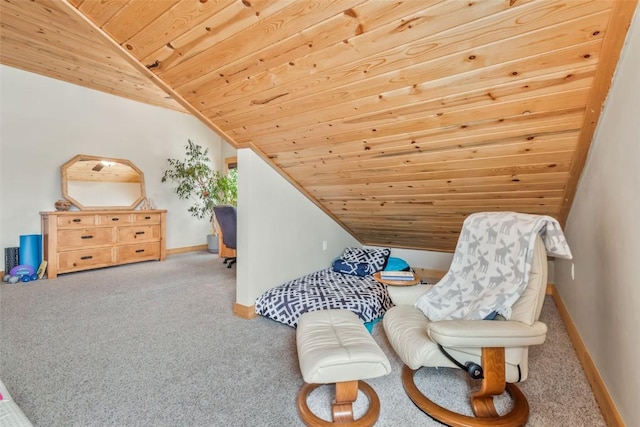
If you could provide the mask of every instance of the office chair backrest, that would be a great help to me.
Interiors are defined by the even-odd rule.
[[[232,249],[236,249],[237,219],[237,214],[236,207],[223,205],[214,207],[214,212],[217,220],[222,232],[223,241],[224,245]]]

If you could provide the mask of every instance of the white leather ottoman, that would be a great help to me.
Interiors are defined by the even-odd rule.
[[[391,370],[389,361],[357,315],[347,310],[323,310],[305,313],[299,318],[297,330],[297,349],[300,367],[305,383],[297,395],[297,406],[300,417],[307,426],[330,426],[335,424],[348,425],[351,421],[359,426],[373,425],[379,416],[380,404],[378,397],[374,390],[362,380],[387,375]],[[333,423],[323,420],[311,412],[307,404],[308,394],[320,385],[336,383],[336,398],[332,408]],[[357,398],[359,389],[369,398],[369,408],[363,416],[354,421],[352,404]]]

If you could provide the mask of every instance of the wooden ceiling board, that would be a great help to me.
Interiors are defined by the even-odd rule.
[[[229,65],[219,69],[220,79],[208,77],[209,85],[187,86],[183,89],[195,95],[190,101],[203,105],[204,110],[233,101],[232,93],[236,92],[241,96],[247,92],[247,85],[254,86],[266,81],[266,89],[271,88],[270,84],[275,79],[291,81],[298,73],[304,78],[328,68],[327,59],[344,53],[352,39],[371,32],[392,23],[394,28],[398,25],[396,20],[412,21],[423,9],[437,2],[409,2],[410,7],[397,8],[398,3],[382,2],[370,2],[356,6],[330,18],[283,41],[256,52],[249,58],[249,66],[242,69],[235,69]],[[224,85],[225,99],[217,99],[214,91]],[[205,101],[211,97],[209,104]],[[226,111],[225,116],[230,113]]]
[[[386,94],[376,94],[369,98],[361,98],[344,107],[339,104],[333,106],[343,114],[349,112],[349,119],[340,119],[337,114],[329,113],[328,117],[321,115],[322,111],[314,110],[304,114],[300,114],[302,124],[317,124],[318,127],[331,125],[331,132],[339,132],[335,122],[343,128],[369,122],[376,124],[381,115],[389,116],[389,120],[395,120],[393,108],[387,108],[387,99],[391,98],[390,104],[399,105],[400,113],[412,107],[423,114],[431,114],[442,113],[443,108],[448,108],[452,101],[450,97],[457,92],[455,82],[442,82],[448,89],[441,90],[453,94],[448,97],[429,99],[432,103],[440,104],[440,109],[433,111],[435,105],[424,104],[426,100],[413,106],[411,98],[428,98],[431,92],[428,87],[423,89],[419,86],[405,88],[394,97]],[[296,130],[299,126],[293,123],[293,128],[287,126],[287,120],[290,124],[296,116],[290,114],[281,124],[281,120],[275,119],[270,123],[266,123],[262,128],[249,124],[240,128],[228,129],[228,133],[235,136],[239,142],[254,136],[251,130],[256,129],[260,130],[260,144],[266,146],[271,140],[265,138],[265,134],[271,134],[272,138],[282,142],[283,138],[278,138],[286,129],[296,137],[300,134]],[[486,101],[501,102],[493,93],[493,87],[476,90]],[[526,86],[526,81],[519,89],[522,97],[526,97],[531,88]],[[378,116],[363,115],[359,113],[361,108],[366,112],[373,110],[377,112]],[[467,95],[464,91],[459,94],[460,102],[464,102]],[[573,76],[574,69],[570,68],[564,75],[561,79],[567,76]],[[402,97],[406,98],[408,105],[400,106]],[[511,84],[517,91],[519,81],[504,84]],[[330,106],[326,106],[325,111],[331,111]],[[563,82],[568,82],[573,77],[570,77]]]
[[[193,2],[179,2],[157,19],[149,23],[145,31],[136,33],[128,39],[124,39],[118,42],[139,58],[143,58],[142,62],[146,64],[155,62],[170,63],[162,53],[166,50],[170,54],[177,53],[180,58],[185,59],[181,48],[199,41],[212,31],[220,34],[221,21],[225,27],[238,21],[238,11],[231,11],[233,6],[245,11],[250,11],[247,7],[233,0],[219,0],[221,1]],[[219,23],[217,28],[212,29],[208,24],[209,20]],[[153,55],[147,61],[146,57],[149,55]],[[222,14],[223,9],[227,14]]]
[[[429,152],[415,152],[392,154],[384,154],[379,156],[359,159],[351,161],[344,160],[336,162],[324,159],[311,165],[288,166],[283,168],[287,170],[291,170],[298,174],[307,173],[312,174],[319,170],[322,173],[334,173],[365,170],[393,168],[400,164],[403,170],[410,171],[428,167],[430,171],[440,167],[446,168],[451,167],[452,163],[458,161],[479,161],[485,165],[485,159],[507,157],[518,155],[532,155],[537,154],[542,155],[564,151],[573,151],[576,147],[578,134],[559,136],[549,136],[530,139],[526,138],[522,141],[509,144],[499,144],[468,148],[464,149],[460,148],[443,151]]]
[[[292,34],[296,34],[305,28],[313,24],[316,19],[323,20],[363,2],[365,0],[342,0],[338,2],[316,1],[307,1],[291,2],[285,7],[268,16],[263,13],[254,22],[233,35],[210,48],[190,55],[189,59],[166,70],[158,70],[159,75],[169,84],[185,96],[184,92],[188,92],[190,86],[203,84],[197,79],[211,73],[207,78],[215,77],[220,78],[218,70],[222,65],[230,63],[239,57],[244,57],[254,52],[277,43]]]
[[[263,136],[260,141],[264,144],[266,150],[274,150],[269,144],[295,146],[298,151],[324,144],[340,141],[355,141],[361,144],[363,140],[373,140],[377,138],[388,137],[407,132],[416,132],[426,129],[437,129],[450,128],[455,131],[456,136],[461,136],[470,128],[488,122],[493,122],[498,129],[504,121],[524,116],[534,116],[544,114],[568,112],[578,109],[582,110],[588,96],[588,89],[577,89],[564,92],[549,94],[544,96],[500,102],[490,106],[483,105],[478,107],[455,110],[447,114],[438,115],[435,111],[425,113],[429,115],[400,119],[389,123],[379,124],[374,123],[367,126],[344,124],[325,128],[322,124],[308,127],[295,133],[286,131],[270,135]]]
[[[541,23],[533,21],[501,33],[491,32],[484,27],[473,32],[465,25],[429,37],[418,32],[416,23],[410,31],[393,34],[389,37],[417,39],[414,46],[405,42],[387,50],[375,41],[383,35],[378,35],[362,42],[362,47],[353,48],[351,44],[339,43],[331,50],[309,54],[306,58],[292,59],[293,67],[286,63],[274,70],[264,78],[260,75],[221,90],[218,96],[206,103],[207,111],[217,106],[222,108],[222,115],[233,115],[234,111],[270,109],[270,105],[255,103],[256,100],[266,100],[279,96],[279,103],[319,93],[325,99],[325,103],[315,103],[316,108],[333,103],[329,95],[341,88],[340,93],[350,94],[355,87],[378,88],[369,80],[382,75],[381,85],[386,91],[396,88],[411,88],[417,84],[486,66],[492,62],[497,63],[561,48],[561,44],[554,38],[548,37],[548,30],[540,27]],[[575,26],[562,20],[566,15],[559,13],[550,18],[552,24],[558,24],[557,32],[565,33]],[[571,32],[565,43],[586,41],[582,37],[598,37],[603,35],[589,36],[594,32],[587,28],[579,32]],[[586,26],[590,23],[606,25],[606,9],[601,16],[587,19]],[[511,39],[500,39],[501,34],[508,38],[519,34],[518,29],[524,32],[534,28],[538,31]],[[438,75],[428,75],[448,65],[452,67]],[[398,24],[394,23],[385,29],[385,34],[393,31]],[[476,41],[473,50],[467,49],[470,40]],[[430,29],[429,22],[425,21],[426,34]],[[490,45],[501,40],[504,46]],[[276,77],[280,83],[274,87],[273,81]],[[365,33],[356,38],[365,38],[370,33]],[[261,98],[252,98],[254,93],[259,93]],[[360,99],[363,95],[359,92],[356,99]],[[378,95],[375,90],[369,94]],[[490,5],[497,2],[484,2]],[[446,2],[453,5],[458,2]]]
[[[566,219],[637,0],[490,0],[486,1],[274,0],[74,0],[21,2],[3,1],[1,62],[138,100],[190,112],[237,147],[250,147],[363,244],[453,251],[463,219],[471,213],[486,210],[514,210]]]
[[[537,182],[532,182],[528,180],[523,183],[519,178],[505,177],[496,177],[479,179],[457,180],[454,184],[453,180],[431,180],[427,186],[424,181],[407,181],[399,183],[390,182],[383,185],[373,185],[364,184],[354,185],[347,189],[341,186],[308,186],[310,190],[318,200],[339,200],[345,198],[364,198],[375,199],[393,197],[411,196],[418,194],[441,195],[466,195],[478,193],[503,193],[507,198],[509,193],[543,190],[565,191],[562,181],[567,179],[567,173],[551,174],[546,178],[540,174]],[[489,185],[488,181],[494,183]]]
[[[92,16],[92,20],[99,26],[102,26],[122,8],[127,5],[126,1],[120,0],[103,0],[99,1],[91,0],[70,0],[70,2],[84,14]]]
[[[42,1],[3,0],[0,10],[0,63],[60,80],[145,103],[185,112],[184,108],[178,104],[167,94],[133,68],[118,54],[99,40],[91,29],[82,26],[68,16],[60,7],[60,3],[53,1]]]
[[[240,63],[227,64],[217,71],[222,75],[227,90],[234,84],[245,85],[249,76],[252,82],[259,80],[262,76],[276,74],[271,69],[278,66],[291,67],[292,59],[303,57],[311,51],[318,52],[334,45],[344,43],[348,38],[376,28],[398,19],[411,19],[409,15],[437,2],[432,0],[405,4],[384,1],[363,3],[310,27],[306,28],[277,44],[255,52]],[[206,100],[223,82],[209,79],[205,84],[200,84],[191,91],[196,97],[191,101],[195,103]]]
[[[374,110],[368,114],[359,114],[348,121],[343,118],[354,111],[352,107],[344,108],[340,105],[335,106],[336,114],[328,111],[332,119],[324,120],[326,116],[319,114],[315,117],[323,117],[323,122],[319,124],[314,123],[314,119],[303,117],[309,121],[301,126],[295,123],[295,115],[260,125],[251,125],[243,126],[242,132],[260,140],[266,149],[275,130],[288,129],[286,135],[291,133],[293,140],[306,133],[317,134],[318,128],[331,127],[331,132],[341,133],[351,129],[363,128],[370,129],[373,125],[377,129],[386,124],[423,117],[427,114],[442,116],[467,109],[488,107],[524,98],[532,99],[541,96],[583,88],[591,88],[596,65],[573,70],[569,75],[565,70],[550,75],[492,86],[487,86],[471,91],[455,93],[413,104],[401,105],[399,96],[397,106],[392,108],[378,105],[378,110],[371,104],[367,110]],[[430,91],[421,91],[427,98],[431,96]],[[305,141],[306,147],[311,148],[313,141]],[[363,113],[362,108],[358,108],[358,113]],[[233,134],[235,130],[230,130],[228,134]],[[383,102],[388,102],[386,96]],[[453,83],[450,87],[456,87]]]
[[[100,27],[115,40],[127,40],[158,18],[164,13],[179,2],[179,0],[130,0],[122,7],[102,25]]]
[[[495,126],[498,121],[488,121],[478,125],[468,126],[463,130],[458,127],[449,127],[445,130],[440,128],[404,134],[395,134],[388,137],[363,140],[360,144],[345,141],[328,143],[298,151],[296,145],[288,144],[274,151],[274,160],[283,165],[288,165],[298,161],[312,163],[319,162],[326,158],[335,158],[335,160],[346,160],[364,155],[365,152],[371,155],[391,153],[401,150],[405,150],[409,147],[417,152],[423,152],[472,147],[493,143],[507,143],[525,139],[530,139],[551,134],[559,135],[579,131],[583,118],[582,111],[571,111],[562,114],[550,113],[537,114],[532,119],[529,115],[517,117],[513,120],[505,120],[501,122],[499,127]]]
[[[159,73],[181,64],[206,50],[227,39],[251,25],[260,21],[260,17],[269,16],[277,12],[291,3],[287,0],[255,1],[250,3],[240,2],[236,0],[231,0],[218,11],[208,14],[207,19],[197,25],[191,27],[185,32],[177,32],[171,35],[169,40],[163,47],[149,54],[143,59],[143,63],[157,63],[158,67],[155,71]],[[217,74],[233,75],[253,65],[248,58],[244,57],[239,70],[219,70]],[[194,79],[189,83],[200,91],[210,84],[210,79]],[[215,62],[220,60],[216,57]]]
[[[502,84],[513,84],[549,74],[560,72],[564,74],[573,67],[596,66],[602,42],[601,38],[591,42],[524,58],[518,57],[513,61],[506,60],[500,63],[476,68],[466,72],[456,71],[457,63],[448,57],[424,66],[424,70],[414,76],[415,81],[423,81],[408,86],[403,84],[396,88],[389,84],[389,79],[383,76],[367,80],[367,85],[351,85],[336,91],[329,95],[323,94],[302,97],[292,101],[282,101],[279,110],[270,114],[268,110],[235,114],[224,112],[224,124],[232,129],[246,125],[248,118],[251,118],[251,124],[255,126],[291,117],[300,109],[312,111],[325,120],[332,120],[355,114],[361,115],[384,108],[386,110],[411,105],[450,94],[453,86],[457,94],[485,88],[484,93],[493,95],[493,87]],[[320,108],[317,107],[326,103],[329,96],[329,106]],[[204,109],[205,114],[217,113],[213,110]],[[540,63],[546,64],[545,70],[540,69]]]
[[[349,186],[368,183],[371,185],[375,183],[402,182],[417,180],[453,180],[463,178],[478,178],[482,179],[497,176],[516,177],[528,174],[536,175],[552,172],[568,172],[572,161],[562,160],[555,154],[553,159],[541,155],[536,159],[527,159],[533,161],[543,157],[545,161],[535,163],[501,166],[492,166],[487,168],[438,170],[426,170],[422,172],[407,171],[399,164],[395,171],[386,170],[384,174],[380,173],[372,173],[367,176],[344,172],[338,173],[316,174],[312,177],[308,177],[304,180],[300,180],[299,185],[305,188],[314,185],[339,185]],[[549,163],[550,159],[554,163]]]

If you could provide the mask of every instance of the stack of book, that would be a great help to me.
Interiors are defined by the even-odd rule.
[[[410,271],[381,271],[380,274],[381,279],[385,280],[396,281],[410,281],[415,280],[414,273]]]

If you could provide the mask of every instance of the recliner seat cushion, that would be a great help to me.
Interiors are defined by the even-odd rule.
[[[417,307],[406,305],[400,305],[392,308],[385,315],[383,322],[385,332],[395,352],[407,367],[416,370],[423,366],[434,367],[445,367],[458,368],[440,350],[437,344],[429,338],[429,328],[431,323]],[[506,382],[515,382],[526,379],[527,371],[526,359],[527,355],[527,347],[514,347],[505,349],[506,373]],[[468,361],[481,364],[481,348],[454,348],[445,347],[446,351],[463,364]],[[484,322],[502,322],[498,320]],[[517,371],[520,363],[520,372]]]

